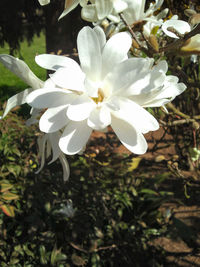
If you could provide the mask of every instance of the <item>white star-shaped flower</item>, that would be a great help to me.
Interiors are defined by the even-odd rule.
[[[84,27],[79,33],[77,40],[78,52],[80,61],[80,65],[73,60],[64,56],[48,55],[41,55],[36,57],[36,62],[42,67],[56,71],[50,77],[53,82],[59,88],[44,88],[36,90],[29,94],[26,100],[32,107],[41,109],[42,108],[47,109],[42,116],[39,123],[41,131],[51,133],[61,130],[62,135],[59,141],[60,149],[67,154],[75,154],[80,152],[86,144],[91,134],[92,130],[103,130],[110,125],[122,143],[131,151],[137,154],[142,154],[146,152],[147,148],[147,144],[143,134],[152,131],[159,129],[158,121],[143,107],[156,107],[163,106],[185,90],[186,86],[182,83],[178,83],[178,78],[174,76],[166,76],[167,69],[167,65],[166,61],[162,61],[153,67],[154,60],[147,58],[128,58],[127,54],[131,46],[132,40],[128,33],[123,32],[113,35],[106,43],[106,38],[102,29],[98,26],[93,29],[89,27]]]

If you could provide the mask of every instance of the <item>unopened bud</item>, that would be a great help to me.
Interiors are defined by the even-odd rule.
[[[193,36],[185,42],[185,44],[181,47],[180,51],[184,54],[182,55],[200,54],[200,34],[195,34],[197,35]]]
[[[133,48],[139,49],[140,48],[137,42],[133,39],[132,40],[132,44]]]
[[[193,15],[192,15],[189,20],[189,23],[193,26],[200,23],[200,13],[198,13]]]
[[[196,11],[192,9],[185,9],[184,12],[185,15],[189,17],[190,17],[195,14],[196,14]]]
[[[159,46],[158,41],[155,35],[152,34],[150,35],[148,40],[153,49],[157,52],[159,51]]]
[[[198,130],[200,127],[199,123],[196,121],[195,120],[192,124],[192,127],[196,130]]]

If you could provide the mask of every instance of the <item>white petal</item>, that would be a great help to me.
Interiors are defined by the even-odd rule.
[[[165,60],[161,60],[158,64],[153,67],[154,72],[155,71],[159,71],[165,73],[166,73],[168,69],[168,65],[166,61]]]
[[[171,19],[163,23],[162,28],[162,29],[166,35],[168,35],[170,37],[175,38],[179,38],[176,34],[168,30],[169,27],[171,27],[175,29],[178,33],[183,34],[184,34],[191,31],[191,27],[190,26],[187,22],[181,20],[177,20]]]
[[[128,7],[127,3],[124,2],[126,1],[120,0],[115,0],[113,3],[113,7],[116,13],[120,13]]]
[[[87,96],[94,97],[98,97],[98,90],[100,87],[100,83],[95,81],[90,80],[86,78],[84,82],[85,90],[85,92],[89,95]]]
[[[105,47],[106,41],[106,36],[103,30],[100,26],[97,26],[92,29],[95,31],[95,32],[98,38],[101,49],[103,49],[104,45]]]
[[[124,98],[118,98],[118,102],[120,107],[120,110],[111,113],[125,120],[131,124],[138,132],[146,133],[150,131],[154,131],[159,129],[159,125],[157,121],[152,115],[139,105],[136,103],[128,99]]]
[[[113,3],[111,1],[107,0],[96,0],[95,2],[96,6],[98,19],[101,20],[107,17],[111,12],[113,8]]]
[[[67,108],[66,104],[65,106],[61,106],[47,109],[40,119],[39,124],[40,130],[46,133],[51,133],[55,132],[59,130],[65,126],[69,123],[69,120],[66,115]]]
[[[137,132],[135,128],[130,124],[124,120],[116,117],[112,115],[112,119],[111,126],[118,137],[124,146],[132,152],[136,154],[143,154],[145,153],[147,149],[147,145],[146,141],[144,137],[141,133]]]
[[[70,169],[69,164],[64,154],[62,152],[59,157],[60,161],[62,165],[63,171],[63,178],[64,182],[68,181],[70,174]]]
[[[17,58],[13,57],[9,55],[1,54],[0,57],[0,61],[3,65],[20,78],[26,83],[34,89],[43,87],[44,82],[42,81],[37,77],[35,75],[30,69],[27,64],[23,61]]]
[[[125,32],[121,33],[118,33],[112,36],[107,42],[103,50],[102,59],[102,78],[104,78],[106,74],[107,74],[112,71],[115,66],[120,63],[126,59],[127,59],[127,54],[131,46],[132,40],[129,34]]]
[[[27,96],[26,101],[28,104],[35,108],[42,108],[57,107],[61,105],[65,105],[70,103],[75,99],[76,95],[68,92],[67,90],[56,88],[58,89],[52,88],[53,89],[45,88],[41,89],[39,89],[34,91]]]
[[[42,54],[35,57],[35,59],[36,63],[41,67],[46,69],[55,71],[60,68],[63,67],[68,67],[68,68],[73,65],[77,66],[78,69],[78,65],[79,66],[77,62],[70,58],[64,56],[58,55],[46,54]]]
[[[60,14],[59,20],[62,18],[74,9],[75,9],[80,2],[80,0],[65,0],[65,8],[61,15]]]
[[[77,121],[81,121],[86,119],[89,117],[90,113],[96,106],[95,102],[91,99],[85,94],[82,95],[77,97],[69,106],[67,112],[67,116],[68,116],[70,120]]]
[[[126,60],[114,67],[113,71],[108,74],[105,78],[103,88],[108,87],[114,92],[112,93],[117,93],[118,90],[122,89],[122,91],[126,88],[128,87],[138,79],[138,75],[139,75],[144,72],[149,71],[153,63],[153,59],[145,58],[131,58]]]
[[[144,17],[144,12],[145,0],[139,0],[141,1],[135,0],[126,0],[127,4],[128,2],[128,7],[127,9],[123,11],[124,16],[128,24],[130,25],[139,20],[142,20]]]
[[[42,4],[42,6],[45,5],[46,5],[50,3],[50,0],[38,0],[41,6]]]
[[[110,112],[108,108],[104,106],[100,107],[95,108],[92,112],[91,112],[87,122],[89,127],[90,127],[96,130],[100,130],[105,129],[109,124],[110,126],[111,121],[111,117]]]
[[[70,155],[76,154],[82,150],[82,149],[86,144],[91,134],[92,130],[87,124],[86,119],[85,121],[77,122],[71,121],[66,127],[61,138],[60,139],[59,144],[60,148],[63,152],[64,153]]]
[[[81,70],[78,64],[76,65],[74,65],[63,68],[59,68],[54,74],[50,75],[51,80],[58,86],[63,88],[73,90],[80,91],[84,91],[84,81],[85,75]]]
[[[42,110],[43,109],[39,109],[31,108],[30,115],[31,113],[31,117],[27,120],[26,121],[26,125],[28,126],[38,123],[38,119],[37,118],[39,117],[40,113]]]
[[[39,136],[37,140],[39,151],[38,155],[39,155],[41,163],[40,162],[40,167],[36,172],[37,175],[43,168],[45,163],[45,150],[48,137],[48,135],[46,134],[42,135],[44,136]]]
[[[96,8],[94,4],[90,4],[88,5],[83,7],[81,11],[81,15],[82,19],[87,21],[90,22],[94,22],[98,21],[97,15]]]
[[[60,132],[57,132],[53,133],[48,133],[48,139],[52,153],[53,154],[52,159],[48,164],[49,165],[58,159],[61,153],[62,153],[60,149],[58,144],[59,142],[60,136],[61,138],[61,134]]]
[[[90,80],[97,81],[100,79],[102,62],[101,61],[101,49],[100,45],[99,40],[94,30],[93,31],[90,27],[86,26],[79,32],[77,40],[78,51],[79,57],[81,64],[82,69]]]
[[[177,83],[179,84],[172,84],[165,86],[165,85],[153,91],[151,91],[145,94],[131,97],[131,99],[140,105],[144,107],[159,107],[164,105],[172,101],[175,97],[183,92],[186,88],[185,84],[181,83]]]
[[[164,73],[155,71],[151,71],[153,72],[138,74],[137,79],[134,80],[136,81],[132,83],[132,85],[126,88],[124,88],[124,96],[139,95],[140,95],[150,92],[148,91],[152,91],[161,86],[164,84],[165,78],[166,77]],[[121,89],[120,93],[122,91]],[[119,92],[118,93],[119,95]]]
[[[3,116],[4,117],[6,116],[11,109],[19,105],[21,105],[25,103],[26,103],[26,99],[27,95],[33,91],[33,90],[34,89],[31,88],[27,89],[15,95],[8,99],[5,110]]]

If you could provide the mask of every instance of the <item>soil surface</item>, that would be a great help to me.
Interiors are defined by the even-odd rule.
[[[165,134],[164,130],[161,127],[158,131],[152,132],[145,135],[149,148],[146,154],[139,156],[141,160],[138,168],[134,171],[138,174],[146,175],[148,179],[151,175],[169,173],[169,178],[165,181],[166,190],[174,193],[174,197],[172,201],[161,206],[161,212],[166,215],[166,220],[168,220],[168,226],[171,230],[169,236],[159,237],[153,241],[151,245],[164,249],[166,257],[167,265],[165,266],[177,266],[185,267],[200,266],[200,173],[189,171],[186,168],[179,170],[180,161],[175,149],[175,145],[172,136]],[[94,149],[96,153],[101,150],[105,150],[105,143],[108,145],[109,142],[105,142],[110,138],[115,138],[110,128],[111,134],[109,138],[107,133],[94,132],[92,136],[92,141],[91,145],[94,144]],[[117,145],[111,148],[115,153],[131,155],[131,153],[122,145]]]

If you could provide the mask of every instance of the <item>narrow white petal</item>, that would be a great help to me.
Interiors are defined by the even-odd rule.
[[[96,0],[95,3],[96,3],[97,15],[99,20],[101,20],[107,17],[111,12],[113,8],[113,4],[112,1],[106,0],[107,1],[103,0]]]
[[[59,20],[62,18],[74,9],[75,9],[80,2],[80,0],[65,0],[65,8],[61,15],[60,14]]]
[[[36,63],[41,67],[46,69],[55,71],[60,68],[63,67],[68,67],[68,68],[73,65],[75,66],[79,66],[77,62],[70,58],[64,56],[58,55],[46,54],[42,54],[35,57],[35,59]]]
[[[80,91],[84,91],[84,83],[85,75],[81,70],[78,64],[76,65],[74,65],[63,68],[59,68],[54,74],[50,75],[51,80],[58,86],[63,88],[73,90]]]
[[[27,89],[15,95],[8,99],[5,110],[3,116],[4,117],[6,116],[11,109],[19,105],[21,105],[25,103],[26,103],[26,99],[27,95],[33,91],[32,87]]]
[[[46,88],[42,88],[44,89],[39,89],[34,91],[27,96],[26,101],[28,104],[35,108],[44,108],[57,107],[61,105],[65,105],[70,103],[75,99],[76,95],[68,92],[67,90],[56,88],[58,89],[52,88],[53,89]]]
[[[63,178],[64,182],[68,181],[70,176],[70,169],[69,164],[64,154],[62,152],[59,157],[60,161],[62,165],[63,171]]]
[[[101,49],[103,49],[104,45],[105,47],[106,41],[106,36],[103,30],[100,26],[95,26],[93,30],[94,30],[98,38]]]
[[[144,137],[141,133],[137,132],[135,128],[130,124],[124,120],[116,117],[112,115],[112,119],[111,126],[118,137],[122,143],[127,149],[136,154],[143,154],[145,153],[147,149],[147,145],[146,141]]]
[[[90,22],[94,22],[98,21],[96,9],[96,6],[94,4],[91,4],[84,6],[81,11],[81,15],[82,19],[87,21]]]
[[[110,126],[111,121],[111,117],[109,109],[105,106],[101,106],[103,107],[98,107],[94,109],[93,110],[90,114],[90,115],[87,122],[89,127],[90,127],[96,130],[100,130],[105,129],[109,124]]]
[[[77,97],[69,106],[67,112],[67,116],[68,116],[70,120],[77,121],[81,121],[86,119],[89,117],[90,113],[96,106],[95,102],[91,99],[85,94],[82,95]]]
[[[86,119],[85,121],[77,122],[71,121],[66,127],[60,139],[59,144],[61,150],[66,154],[71,155],[79,153],[86,144],[91,134],[92,130],[87,124],[87,123]]]
[[[43,87],[44,82],[42,81],[33,73],[25,62],[19,59],[9,55],[3,54],[1,54],[0,57],[0,61],[3,65],[20,78],[31,87],[34,88],[34,89]]]
[[[39,155],[41,163],[40,162],[40,166],[39,168],[36,172],[37,175],[43,168],[45,163],[45,150],[48,137],[47,134],[42,135],[44,136],[39,136],[37,140],[39,151],[38,155]]]
[[[121,33],[118,33],[112,36],[107,42],[103,50],[102,59],[102,78],[104,78],[106,74],[107,74],[112,71],[115,66],[120,63],[126,59],[127,59],[127,54],[131,46],[132,40],[129,34],[125,32]]]
[[[58,159],[61,153],[62,153],[60,149],[58,144],[59,142],[60,136],[61,138],[61,134],[60,132],[57,132],[53,133],[48,133],[48,139],[50,147],[52,151],[52,160],[47,164],[49,165]]]
[[[46,133],[51,133],[55,132],[59,130],[65,126],[69,123],[69,120],[66,115],[67,107],[65,104],[64,106],[60,106],[55,108],[51,108],[47,109],[40,119],[39,124],[40,130]]]
[[[139,20],[142,20],[144,17],[144,12],[145,0],[139,0],[141,1],[135,0],[126,0],[127,4],[128,2],[128,7],[127,9],[123,11],[124,16],[128,24],[130,25]]]
[[[77,44],[79,57],[81,64],[82,69],[90,80],[97,81],[100,79],[102,62],[101,61],[101,49],[98,37],[94,30],[87,26],[86,26],[79,32],[77,40]]]

